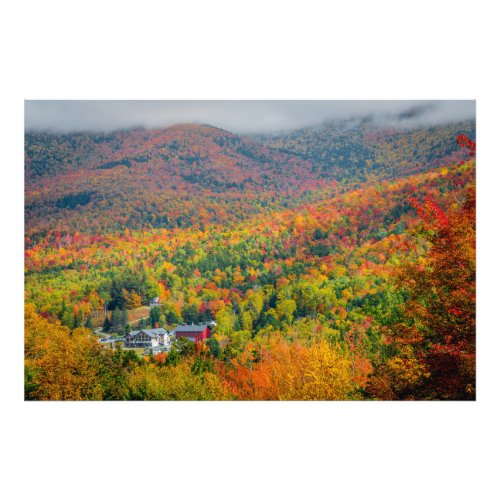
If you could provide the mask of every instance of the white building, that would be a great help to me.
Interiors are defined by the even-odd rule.
[[[154,297],[150,302],[150,307],[160,306],[161,304],[159,297]]]
[[[154,347],[164,346],[169,347],[170,345],[170,338],[167,331],[162,328],[157,328],[155,329],[147,329],[131,331],[124,337],[125,347],[131,348]]]

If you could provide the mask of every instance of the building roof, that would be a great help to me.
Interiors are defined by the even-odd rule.
[[[161,328],[158,328],[154,329],[146,329],[131,331],[128,335],[134,336],[142,332],[149,336],[150,337],[156,337],[161,334],[166,334],[167,332],[165,329]]]
[[[201,325],[180,325],[176,327],[175,332],[203,332],[207,327],[210,328],[210,326],[205,324]]]

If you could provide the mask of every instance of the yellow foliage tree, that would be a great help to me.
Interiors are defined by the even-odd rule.
[[[40,400],[85,400],[102,398],[102,389],[98,377],[98,358],[101,350],[94,339],[90,338],[91,330],[80,328],[71,331],[67,328],[58,324],[53,324],[36,313],[33,305],[27,305],[25,309],[25,398]]]
[[[355,389],[351,373],[349,356],[337,345],[332,345],[323,339],[316,341],[310,348],[298,342],[289,344],[278,338],[269,350],[265,352],[261,361],[250,365],[236,364],[234,369],[227,371],[225,376],[229,391],[239,399],[250,400],[343,400],[350,399]]]
[[[227,399],[227,395],[217,375],[208,371],[199,375],[192,372],[189,358],[176,366],[157,366],[153,364],[148,364],[136,368],[130,375],[128,379],[128,385],[132,399],[145,400],[220,400]]]

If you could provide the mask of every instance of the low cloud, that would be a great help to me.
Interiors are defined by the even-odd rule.
[[[33,101],[25,101],[25,129],[58,132],[91,131],[109,131],[139,127],[156,128],[183,123],[201,123],[213,125],[237,133],[272,133],[317,125],[326,121],[356,119],[369,116],[376,123],[382,126],[403,127],[449,123],[475,118],[475,101],[466,100],[404,101],[361,100],[357,101],[321,101],[317,100],[299,101],[92,101]]]

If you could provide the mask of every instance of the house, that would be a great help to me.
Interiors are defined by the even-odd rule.
[[[209,324],[205,324],[197,325],[192,324],[190,325],[180,325],[176,327],[175,332],[175,336],[177,340],[181,337],[184,337],[191,341],[196,342],[203,341],[211,337],[211,332],[212,328]]]
[[[170,346],[170,338],[167,331],[162,328],[158,328],[154,329],[147,329],[131,331],[124,337],[125,347],[131,348],[140,347],[147,347]]]
[[[154,297],[150,302],[150,307],[160,306],[161,304],[159,297]]]

